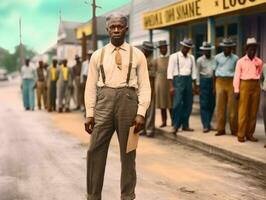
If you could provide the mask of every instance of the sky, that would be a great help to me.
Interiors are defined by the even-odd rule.
[[[14,47],[19,44],[19,22],[20,16],[22,23],[22,41],[23,43],[39,53],[43,52],[47,49],[55,44],[57,39],[57,34],[59,22],[60,11],[61,9],[61,14],[62,20],[82,22],[85,22],[91,19],[92,14],[90,5],[93,0],[88,0],[89,5],[85,3],[86,0],[0,0],[0,47],[9,50],[11,53],[14,52]],[[99,15],[130,2],[130,0],[96,0],[97,4],[103,8],[97,10],[97,15]]]

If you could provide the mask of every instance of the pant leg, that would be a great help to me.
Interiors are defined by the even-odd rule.
[[[247,133],[247,137],[249,137],[253,136],[256,127],[257,115],[259,107],[260,95],[260,88],[259,83],[255,83],[253,84],[256,86],[252,87],[252,91],[253,91],[250,98],[250,109],[249,125],[249,129]]]
[[[56,92],[57,94],[56,87],[56,81],[51,81],[50,86],[50,105],[52,109],[56,109],[56,94],[57,96]]]
[[[28,86],[29,88],[28,84],[29,86],[28,80],[24,79],[22,83],[22,88],[23,104],[25,109],[28,108],[30,108],[29,101],[29,97],[28,99],[29,95],[29,93]]]
[[[155,98],[154,94],[151,98],[150,106],[149,107],[146,114],[145,124],[145,128],[146,134],[150,136],[154,135],[155,129],[155,100],[154,96]]]
[[[41,99],[42,95],[42,82],[38,81],[37,84],[36,92],[37,94],[37,104],[39,109],[41,109],[41,101],[42,97]]]
[[[214,87],[213,83],[213,79],[209,80],[211,81],[208,93],[209,99],[209,128],[211,128],[211,124],[215,108],[216,97],[215,96],[213,93],[213,87]]]
[[[200,107],[201,123],[202,121],[203,128],[210,128],[209,126],[210,110],[209,98],[208,81],[206,79],[202,78],[201,80],[200,78]]]
[[[264,124],[264,129],[266,135],[266,91],[262,90],[262,109]]]
[[[81,77],[77,76],[75,78],[75,83],[74,87],[75,87],[74,91],[75,89],[74,94],[77,108],[78,107],[80,107],[81,100],[80,91],[80,78]]]
[[[65,108],[68,108],[69,110],[70,106],[71,92],[71,90],[68,85],[67,83],[66,87],[65,96]]]
[[[48,106],[48,102],[47,104],[48,100],[47,102],[48,97],[46,96],[48,96],[47,93],[48,95],[47,89],[46,82],[43,82],[43,100],[44,108],[46,109]]]
[[[131,200],[135,199],[136,174],[135,160],[136,156],[136,151],[131,151],[133,152],[126,153],[129,129],[137,114],[138,100],[137,94],[134,90],[125,88],[119,91],[117,95],[117,100],[115,108],[115,123],[116,131],[118,135],[119,144],[120,148],[121,168],[122,169],[121,174],[121,200]]]
[[[29,104],[31,109],[33,110],[35,106],[35,90],[34,92],[35,88],[34,90],[35,82],[33,79],[29,81]]]
[[[249,90],[246,85],[242,82],[240,84],[240,94],[238,112],[238,134],[237,132],[238,137],[244,138],[246,135],[248,130],[249,124],[249,119],[250,111],[249,113],[250,102],[251,102]]]
[[[227,96],[227,92],[226,94],[224,87],[223,82],[218,79],[216,81],[216,106],[217,104],[216,112],[217,130],[220,131],[225,131],[226,115]]]
[[[228,83],[228,90],[227,88],[228,100],[229,116],[229,120],[231,133],[237,133],[237,126],[238,122],[237,117],[238,110],[237,107],[237,103],[235,99],[233,85],[232,81],[231,79]]]
[[[182,79],[180,78],[182,77],[174,77],[173,83],[174,82],[175,91],[173,99],[173,112],[172,117],[173,127],[176,128],[180,128],[181,124],[181,113],[183,104],[182,103],[183,96],[184,90],[184,84]]]
[[[189,126],[189,118],[191,114],[192,110],[193,97],[192,88],[192,81],[191,77],[185,77],[184,81],[184,85],[185,89],[183,95],[183,105],[181,110],[183,111],[181,112],[182,118],[182,127],[184,128],[188,128]]]
[[[105,169],[107,154],[110,141],[115,129],[113,121],[114,111],[114,103],[116,96],[112,89],[104,88],[99,91],[97,96],[97,100],[95,110],[95,126],[91,135],[90,144],[89,149],[87,153],[87,195],[88,193],[87,200],[101,200],[101,195],[103,184]]]
[[[63,108],[63,102],[65,94],[65,87],[63,82],[59,82],[58,87],[58,105],[60,109]]]

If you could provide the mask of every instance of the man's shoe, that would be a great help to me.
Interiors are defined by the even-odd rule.
[[[63,109],[61,108],[59,108],[58,113],[62,113],[63,111]]]
[[[203,131],[203,133],[207,133],[211,130],[208,128],[204,128]]]
[[[50,108],[46,111],[51,112],[52,112],[52,109]]]
[[[266,144],[265,143],[264,148],[266,148]]]
[[[245,140],[244,137],[238,137],[238,141],[242,143],[246,141]]]
[[[65,112],[69,112],[68,113],[71,111],[69,110],[71,109],[67,108],[66,107]]]
[[[217,131],[217,129],[212,127],[211,126],[210,131]]]
[[[218,131],[215,135],[215,136],[219,136],[226,135],[225,131],[223,129],[222,131]]]
[[[166,127],[166,123],[162,123],[164,124],[160,125],[160,128]]]
[[[154,134],[146,134],[147,137],[152,138],[154,137]]]
[[[173,128],[171,131],[171,133],[175,136],[176,136],[178,132],[178,128]]]
[[[140,136],[142,136],[146,135],[146,132],[143,130],[142,129],[139,133]]]
[[[231,135],[236,136],[237,136],[237,132],[231,132]]]
[[[182,128],[182,131],[191,132],[193,132],[195,130],[191,128]]]
[[[258,139],[254,138],[256,137],[251,136],[246,138],[248,139],[247,140],[251,141],[252,142],[258,142]]]

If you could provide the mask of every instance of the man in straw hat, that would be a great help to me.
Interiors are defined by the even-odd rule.
[[[74,98],[76,105],[76,110],[79,110],[81,106],[81,97],[82,99],[81,90],[81,85],[80,81],[81,77],[80,77],[82,65],[79,55],[76,55],[75,58],[76,63],[73,68],[72,71],[73,71],[74,87]]]
[[[200,50],[202,50],[203,55],[197,59],[197,86],[199,83],[200,87],[200,108],[201,120],[203,127],[203,132],[205,133],[209,132],[212,128],[211,123],[214,110],[215,106],[215,97],[214,93],[213,76],[213,69],[215,65],[215,60],[213,56],[211,54],[211,50],[215,48],[214,46],[213,46],[209,43],[205,41],[201,45]]]
[[[37,96],[37,101],[38,109],[41,110],[42,106],[42,101],[43,99],[43,103],[45,110],[47,107],[47,91],[46,80],[47,72],[45,68],[44,69],[44,64],[42,60],[39,60],[38,65],[39,63],[39,65],[36,70],[37,76],[37,86],[36,90]]]
[[[215,56],[215,68],[214,66],[215,73],[215,77],[216,99],[216,111],[217,131],[216,136],[226,135],[225,129],[226,121],[226,108],[229,107],[229,117],[231,134],[236,136],[237,130],[237,119],[236,114],[237,116],[235,97],[234,99],[233,80],[236,63],[239,57],[232,53],[232,48],[236,45],[231,38],[224,38],[220,46],[223,47],[223,52],[222,52]]]
[[[172,112],[172,106],[170,93],[169,89],[169,85],[167,79],[167,69],[169,58],[168,54],[167,56],[168,46],[166,40],[162,40],[158,42],[158,47],[160,51],[160,57],[156,59],[155,63],[156,67],[155,89],[155,96],[156,108],[157,108],[161,109],[162,125],[159,127],[165,127],[167,124],[167,109],[169,109],[170,113],[171,116]]]
[[[182,49],[176,53],[170,55],[168,66],[167,77],[169,81],[170,93],[173,97],[173,117],[174,134],[176,134],[178,130],[182,125],[182,131],[195,131],[189,127],[189,118],[192,111],[193,96],[192,87],[192,80],[196,80],[196,66],[194,56],[189,53],[190,49],[194,47],[192,39],[184,38],[185,39],[179,43],[182,45]],[[195,81],[194,86],[195,88]]]
[[[135,199],[136,174],[135,162],[136,154],[136,150],[126,153],[129,130],[134,123],[136,135],[144,124],[146,111],[150,103],[151,92],[146,58],[141,51],[125,42],[125,36],[128,29],[127,21],[127,17],[120,13],[112,13],[106,20],[106,29],[110,37],[110,43],[98,50],[94,52],[91,58],[85,92],[86,118],[85,128],[88,133],[91,134],[90,145],[87,156],[87,188],[88,200],[100,200],[104,177],[105,167],[109,144],[113,134],[116,131],[120,148],[121,166],[121,200],[131,200]]]
[[[155,61],[153,58],[153,52],[154,48],[153,43],[148,41],[144,41],[141,48],[146,58],[147,62],[148,70],[149,74],[149,78],[151,87],[151,100],[150,105],[146,113],[144,129],[142,130],[140,134],[143,135],[145,135],[149,137],[153,137],[155,132],[155,78],[156,74]]]
[[[259,82],[262,70],[262,66],[263,64],[262,60],[256,57],[257,46],[257,42],[255,38],[248,38],[246,45],[246,55],[238,60],[235,72],[233,84],[234,87],[235,97],[239,101],[238,114],[238,130],[237,134],[239,142],[244,142],[245,138],[250,141],[257,142],[257,139],[253,135],[255,130],[257,113],[259,105],[260,95],[260,87]]]

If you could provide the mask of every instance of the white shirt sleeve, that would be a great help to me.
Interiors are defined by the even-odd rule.
[[[168,79],[172,80],[174,75],[175,60],[175,55],[177,54],[173,54],[171,55],[170,55],[168,64],[167,73],[167,79]]]
[[[195,80],[196,80],[197,76],[196,66],[195,59],[193,55],[191,55],[192,59],[191,58],[192,62],[192,79]]]
[[[94,112],[96,101],[97,88],[97,84],[99,77],[99,75],[97,67],[97,55],[99,55],[95,52],[92,56],[89,65],[88,76],[85,89],[85,95],[84,93],[85,99],[86,113],[86,117],[94,117]]]

